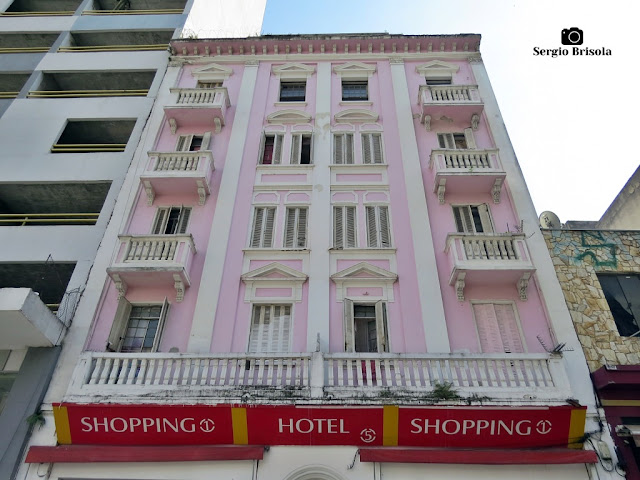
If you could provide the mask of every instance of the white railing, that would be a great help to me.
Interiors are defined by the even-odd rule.
[[[213,159],[211,151],[198,151],[194,152],[149,152],[149,163],[147,167],[147,172],[194,172],[200,170],[207,170],[209,165],[213,165]]]
[[[480,173],[492,171],[502,171],[502,167],[499,161],[497,150],[432,150],[431,159],[431,165],[435,167],[437,172],[443,172],[460,170],[472,173]]]
[[[220,108],[224,110],[230,105],[227,89],[223,87],[217,87],[215,88],[173,88],[169,91],[173,93],[177,93],[176,104],[182,106],[207,107]]]
[[[494,399],[550,399],[563,400],[571,395],[561,357],[547,354],[379,354],[357,353],[261,354],[230,353],[224,354],[195,354],[147,353],[135,354],[86,352],[81,355],[68,393],[70,397],[93,395],[106,396],[116,393],[125,396],[144,396],[148,399],[150,394],[162,392],[162,397],[217,396],[239,395],[243,392],[285,393],[284,397],[288,396],[319,398],[331,395],[334,399],[360,397],[374,399],[379,396],[407,396],[418,400],[426,396],[435,386],[449,383],[461,395],[479,394]]]
[[[481,103],[477,86],[473,85],[454,85],[434,86],[424,85],[419,88],[422,104],[453,104],[476,103]]]
[[[524,234],[460,234],[449,234],[447,238],[447,245],[446,249],[453,257],[454,265],[467,262],[493,262],[500,261],[518,263],[531,263]]]
[[[195,246],[191,235],[120,235],[119,238],[121,243],[114,266],[131,264],[133,263],[150,265],[173,264],[178,264],[182,266],[188,266],[195,252]]]

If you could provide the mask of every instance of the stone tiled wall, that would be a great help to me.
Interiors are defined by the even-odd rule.
[[[640,273],[640,231],[554,230],[542,230],[547,244],[571,315],[591,371],[595,371],[603,365],[621,365],[640,364],[640,338],[620,337],[618,331],[596,274],[601,273]]]

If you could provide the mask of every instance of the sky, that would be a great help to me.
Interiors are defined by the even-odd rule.
[[[621,136],[635,137],[633,126],[640,118],[640,90],[635,82],[639,72],[634,36],[640,14],[640,0],[404,0],[400,2],[377,0],[325,0],[321,1],[267,0],[262,34],[389,32],[397,34],[437,34],[478,33],[482,35],[481,52],[508,132],[538,213],[547,210],[555,212],[562,220],[598,220],[639,165],[640,151],[622,141]],[[574,27],[583,29],[584,47],[611,50],[611,56],[534,56],[534,48],[556,49],[561,47],[561,30]]]

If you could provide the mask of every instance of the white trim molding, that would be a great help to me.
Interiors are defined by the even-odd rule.
[[[228,67],[213,63],[193,70],[190,74],[194,77],[199,81],[208,82],[223,81],[229,77],[233,74],[233,70]]]
[[[348,62],[343,64],[339,65],[333,67],[333,73],[334,73],[344,78],[352,78],[361,79],[367,78],[373,75],[376,71],[376,65],[367,64],[360,62]]]
[[[334,274],[330,277],[336,285],[336,300],[341,302],[345,299],[346,287],[352,286],[363,287],[383,287],[383,293],[381,297],[376,296],[357,298],[348,297],[354,300],[371,300],[371,298],[381,299],[386,301],[393,302],[394,300],[393,284],[398,280],[398,275],[394,273],[366,262],[361,262]]]
[[[416,72],[420,75],[425,77],[444,78],[452,78],[453,74],[459,72],[459,66],[457,65],[439,60],[434,60],[416,67]]]
[[[302,302],[302,286],[308,279],[307,275],[292,268],[278,262],[273,262],[241,275],[242,281],[246,284],[244,303],[271,301],[289,301]],[[256,295],[257,288],[292,288],[292,295],[289,297],[260,297]]]
[[[308,124],[312,121],[312,117],[309,113],[299,110],[289,109],[284,110],[279,110],[274,112],[267,116],[267,122],[270,124]]]
[[[272,74],[282,79],[282,78],[292,80],[299,79],[303,81],[315,73],[315,67],[299,63],[286,63],[288,64],[273,66],[271,70]]]
[[[374,112],[370,110],[362,109],[347,109],[335,114],[334,117],[334,121],[337,123],[363,123],[368,122],[373,123],[377,122],[379,117],[378,113]]]

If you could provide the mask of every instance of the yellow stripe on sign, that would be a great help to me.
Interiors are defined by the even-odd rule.
[[[234,444],[239,445],[248,445],[248,436],[247,417],[245,408],[232,408],[231,411],[232,418],[233,438]]]
[[[68,445],[72,444],[71,434],[70,429],[67,407],[61,406],[53,406],[53,412],[56,429],[58,444],[64,445]]]
[[[586,418],[586,409],[572,409],[568,438],[568,448],[583,449],[583,444],[581,441],[584,435]]]
[[[399,414],[399,407],[397,406],[388,405],[383,407],[383,446],[398,446],[398,436]]]

